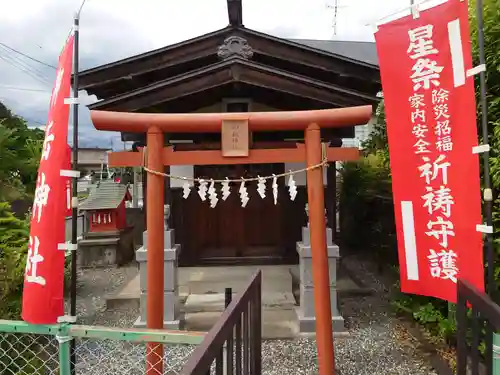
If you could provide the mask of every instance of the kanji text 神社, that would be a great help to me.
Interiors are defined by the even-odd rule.
[[[44,286],[46,285],[46,281],[44,277],[38,275],[37,272],[38,264],[44,262],[44,257],[39,253],[39,249],[40,243],[38,236],[30,236],[29,243],[27,258],[26,263],[26,268],[25,272],[26,276],[26,281],[29,283],[35,283]]]
[[[38,178],[35,190],[35,195],[32,210],[32,228],[43,223],[44,217],[44,209],[48,204],[51,197],[51,185],[55,182],[49,180],[55,174],[48,172],[48,168],[43,168],[43,166],[50,165],[44,163],[50,163],[52,144],[56,141],[56,137],[53,131],[55,123],[52,118],[52,110],[58,100],[64,74],[64,68],[59,68],[57,75],[56,83],[53,90],[50,103],[49,120],[45,130],[45,136],[43,144]],[[26,265],[26,271],[25,280],[29,283],[34,283],[45,286],[47,280],[38,274],[38,265],[44,262],[44,258],[39,249],[40,245],[44,246],[45,242],[41,243],[38,235],[30,236]],[[59,170],[56,174],[59,175]],[[45,219],[48,219],[45,214]]]

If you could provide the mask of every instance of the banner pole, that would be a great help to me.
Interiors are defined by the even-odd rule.
[[[79,22],[80,12],[75,14],[74,23],[74,47],[73,70],[73,91],[74,103],[72,107],[73,111],[73,155],[72,170],[78,171],[78,122],[79,118],[78,113],[79,108],[78,101],[78,90],[79,84],[78,80],[79,64]],[[77,251],[71,251],[71,273],[70,296],[70,316],[76,317],[76,297],[77,275]],[[78,213],[78,180],[74,177],[72,180],[72,220],[71,243],[77,245]],[[75,374],[76,355],[75,350],[75,340],[73,339],[70,346],[70,363],[71,375]]]
[[[492,227],[493,223],[492,218],[492,206],[490,168],[489,155],[489,151],[483,152],[484,194],[483,192],[484,206],[484,214],[487,226]],[[479,73],[480,81],[480,97],[481,119],[481,124],[483,144],[489,144],[488,121],[487,90],[485,74],[485,70]],[[494,264],[493,241],[493,233],[486,233],[486,255],[488,267],[487,278],[487,293],[493,298],[495,293]],[[477,0],[477,18],[478,36],[479,58],[479,65],[485,64],[484,36],[483,4],[482,0]]]
[[[489,151],[483,152],[483,175],[484,181],[483,202],[484,200],[483,211],[487,226],[493,228],[492,212],[493,206],[492,192],[491,185]],[[495,300],[496,289],[494,273],[494,258],[493,235],[491,230],[486,236],[486,249],[487,277],[486,290],[490,297]],[[487,87],[486,82],[485,71],[484,70],[479,73],[480,81],[480,97],[481,119],[481,125],[483,144],[489,144],[488,119]],[[479,64],[485,64],[484,33],[483,0],[476,0],[476,9],[478,34]],[[486,332],[486,361],[488,373],[492,373],[493,361],[493,330],[491,324],[487,323]]]

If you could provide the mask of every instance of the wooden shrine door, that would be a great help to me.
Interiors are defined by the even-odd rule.
[[[231,193],[226,201],[221,200],[220,184],[216,185],[219,201],[215,208],[211,208],[208,201],[202,202],[200,199],[195,211],[196,219],[191,221],[196,226],[191,233],[195,233],[195,251],[200,261],[212,263],[246,261],[250,260],[261,261],[276,259],[282,257],[285,250],[282,229],[282,205],[278,202],[275,206],[272,194],[271,179],[267,183],[266,196],[263,200],[256,191],[257,183],[253,182],[246,184],[250,200],[245,208],[241,207],[241,203],[238,192],[239,183],[231,183]],[[227,165],[215,166],[195,166],[196,177],[207,179],[223,179],[227,177],[231,179],[246,178],[282,173],[284,169],[284,164],[272,164]],[[279,195],[283,194],[281,186]]]

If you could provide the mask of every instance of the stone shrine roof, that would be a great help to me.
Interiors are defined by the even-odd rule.
[[[95,188],[91,190],[88,198],[80,204],[79,209],[84,210],[112,209],[116,209],[124,199],[129,201],[130,195],[128,188],[128,185],[126,185],[112,181],[100,181]]]

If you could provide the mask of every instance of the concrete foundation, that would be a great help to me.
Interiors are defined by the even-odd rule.
[[[314,300],[314,289],[312,269],[312,251],[310,241],[310,234],[309,227],[304,227],[302,231],[302,241],[297,243],[297,251],[299,255],[300,296],[300,305],[296,310],[297,317],[299,321],[299,329],[301,333],[310,333],[315,332],[315,324],[316,322]],[[339,247],[333,243],[332,229],[327,227],[327,245],[329,269],[330,289],[330,295],[332,316],[333,332],[345,332],[344,320],[339,311],[338,306],[336,280],[337,282],[337,272],[339,256]]]
[[[180,305],[178,291],[178,262],[177,262],[181,247],[179,244],[175,244],[174,229],[166,229],[164,235],[164,327],[168,329],[179,329],[183,327],[184,319],[180,311]],[[143,235],[143,245],[136,253],[136,259],[139,265],[140,303],[140,315],[133,326],[141,328],[146,327],[147,317],[147,230]]]

